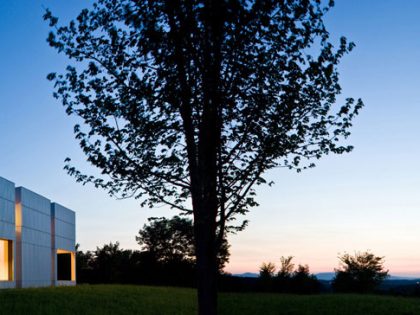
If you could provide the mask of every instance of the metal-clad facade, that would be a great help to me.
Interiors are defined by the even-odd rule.
[[[47,286],[51,285],[52,272],[51,267],[52,256],[51,249],[51,211],[50,200],[23,187],[16,188],[16,196],[17,216],[21,218],[21,224],[16,226],[18,231],[20,230],[20,235],[17,239],[17,247],[20,252],[18,253],[17,268],[18,273],[17,280],[18,287],[30,287]]]
[[[27,287],[35,287],[57,285],[75,285],[75,212],[56,203],[51,203],[49,199],[22,187],[15,188],[14,183],[0,177],[0,241],[4,242],[0,244],[10,253],[1,257],[13,257],[13,261],[9,260],[11,268],[3,269],[3,275],[0,279],[0,288]],[[71,264],[72,276],[71,281],[57,281],[57,254],[64,252],[72,257]],[[9,270],[9,275],[4,271]]]
[[[75,279],[72,281],[57,281],[57,265],[56,256],[58,251],[68,251],[74,254],[75,248],[75,223],[75,212],[61,205],[56,203],[51,203],[52,229],[52,241],[53,263],[53,285],[75,285]],[[75,270],[73,270],[74,274],[75,277]],[[75,265],[72,267],[75,268]]]

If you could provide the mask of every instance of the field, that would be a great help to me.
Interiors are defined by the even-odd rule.
[[[103,285],[94,286],[82,285],[77,287],[34,289],[0,290],[0,314],[31,315],[99,314],[141,314],[145,315],[180,314],[195,314],[195,290],[174,288],[137,286]],[[221,293],[220,298],[219,313],[225,315],[254,315],[258,314],[269,315],[301,315],[312,314],[333,315],[374,314],[411,315],[420,314],[420,299],[383,296],[333,295],[300,296],[272,294]]]

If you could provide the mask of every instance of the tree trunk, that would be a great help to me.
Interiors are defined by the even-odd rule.
[[[195,232],[196,252],[197,282],[198,304],[198,315],[217,315],[217,266],[215,248],[215,229],[213,228],[214,224],[206,218],[198,218],[197,215],[194,221]]]
[[[200,122],[198,128],[198,150],[196,168],[191,174],[193,190],[192,194],[194,218],[194,233],[196,248],[198,315],[217,315],[217,284],[218,272],[217,255],[218,249],[216,238],[218,206],[218,170],[217,157],[221,143],[222,118],[220,114],[221,99],[220,90],[221,48],[223,23],[222,14],[222,0],[205,0],[204,5],[203,23],[204,27],[203,35],[202,58],[203,71],[202,76],[203,108]]]

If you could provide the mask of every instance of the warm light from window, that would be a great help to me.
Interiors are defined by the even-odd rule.
[[[13,279],[13,259],[12,255],[13,251],[12,241],[4,240],[0,240],[0,281],[12,281]]]
[[[75,252],[58,249],[57,252],[57,280],[62,281],[76,281],[76,273],[75,256]]]

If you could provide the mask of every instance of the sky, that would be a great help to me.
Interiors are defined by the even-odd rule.
[[[420,275],[420,170],[419,166],[420,146],[420,20],[420,0],[337,0],[336,5],[327,15],[325,22],[333,40],[337,43],[342,34],[356,44],[354,51],[345,57],[339,67],[342,97],[362,98],[365,105],[354,125],[349,142],[356,147],[351,154],[326,157],[319,161],[316,168],[299,173],[284,169],[269,171],[267,178],[277,183],[272,187],[258,187],[257,192],[260,205],[247,215],[250,223],[246,230],[230,237],[231,257],[226,270],[233,273],[257,272],[262,262],[271,261],[278,264],[281,256],[294,256],[296,263],[308,264],[312,272],[328,272],[339,266],[337,256],[341,253],[369,250],[385,258],[385,266],[395,275]],[[116,200],[109,197],[106,192],[76,183],[63,169],[65,157],[69,157],[84,170],[91,170],[73,137],[74,119],[68,117],[60,103],[52,97],[53,86],[45,78],[49,72],[62,71],[69,62],[46,44],[49,27],[42,19],[45,8],[50,8],[63,24],[75,17],[81,9],[90,5],[92,0],[16,0],[12,1],[0,1],[0,176],[15,182],[75,210],[77,214],[77,241],[84,250],[93,249],[106,243],[119,241],[123,248],[139,249],[134,238],[149,216],[175,216],[175,211],[164,208],[152,209],[141,208],[137,200]]]

